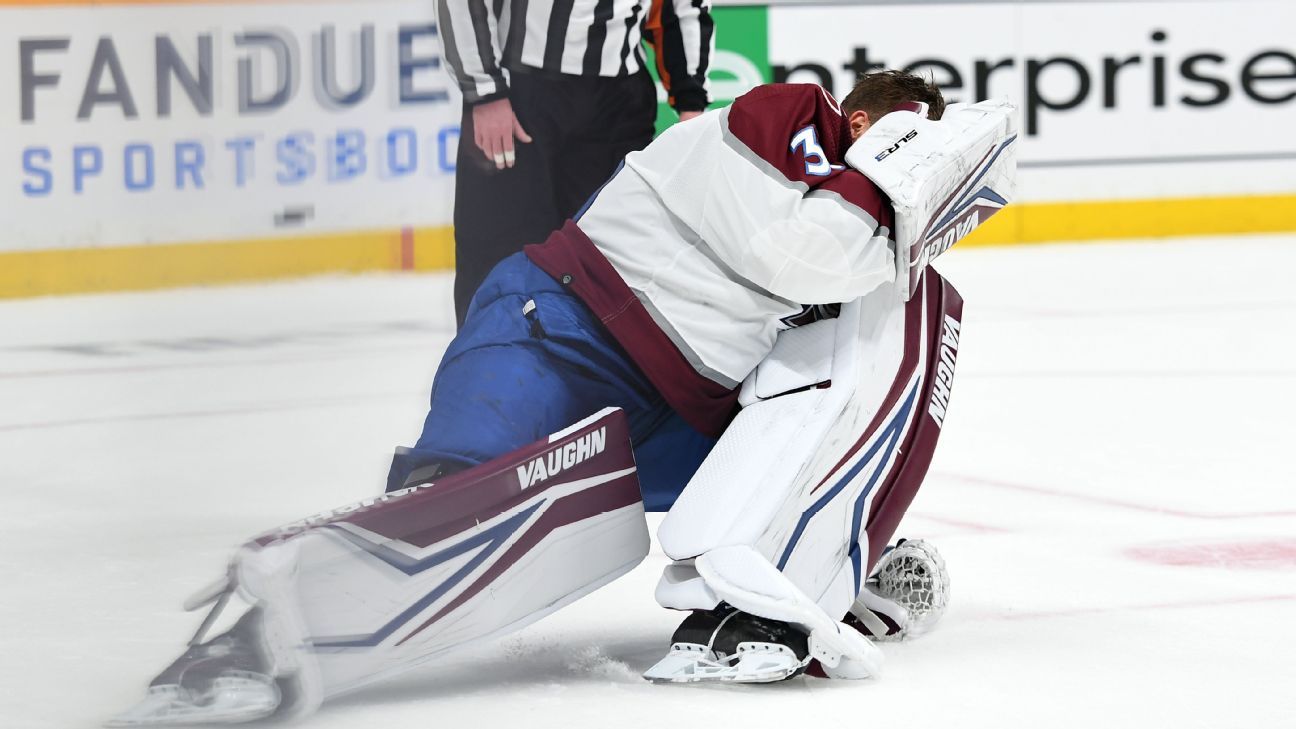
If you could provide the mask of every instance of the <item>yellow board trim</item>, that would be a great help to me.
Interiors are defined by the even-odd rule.
[[[338,233],[250,240],[0,253],[0,299],[43,295],[153,289],[204,284],[215,284],[285,278],[324,273],[413,270],[420,271],[453,269],[453,235],[450,227]]]
[[[1014,204],[994,216],[958,245],[962,246],[1033,244],[1055,242],[1078,242],[1239,234],[1296,232],[1296,194],[1263,196],[1186,198],[1116,201]]]
[[[277,279],[336,272],[449,270],[454,266],[453,230],[447,227],[303,235],[252,240],[0,253],[0,298],[133,290]],[[1261,233],[1296,232],[1296,194],[1284,195],[1058,203],[1015,204],[987,221],[959,246],[1007,245]]]

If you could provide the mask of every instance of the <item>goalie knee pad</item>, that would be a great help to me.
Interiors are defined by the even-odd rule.
[[[390,465],[385,493],[391,493],[415,486],[431,483],[472,467],[473,464],[438,453],[433,453],[405,447],[397,447]]]

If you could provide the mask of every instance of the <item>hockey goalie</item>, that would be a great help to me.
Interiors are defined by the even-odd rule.
[[[229,723],[304,716],[335,696],[534,622],[634,568],[650,550],[644,510],[668,511],[657,537],[670,562],[655,590],[657,602],[684,615],[645,677],[655,682],[776,682],[808,673],[839,680],[876,677],[883,659],[875,641],[913,637],[929,629],[945,609],[949,577],[935,548],[921,541],[890,543],[927,470],[944,421],[962,330],[962,299],[929,263],[1013,197],[1014,109],[1005,102],[945,105],[938,88],[915,76],[889,70],[863,76],[841,105],[815,85],[761,85],[724,108],[675,126],[626,161],[579,215],[545,241],[501,263],[484,283],[437,371],[422,436],[394,455],[385,493],[257,536],[235,552],[226,575],[186,605],[208,611],[186,651],[154,679],[144,700],[111,722],[118,726]]]

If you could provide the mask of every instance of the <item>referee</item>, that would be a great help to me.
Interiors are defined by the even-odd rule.
[[[660,76],[682,121],[702,113],[709,102],[705,75],[714,44],[709,0],[437,0],[440,36],[446,61],[463,94],[464,106],[457,162],[454,225],[456,241],[455,306],[461,325],[474,292],[495,264],[527,244],[540,242],[572,216],[612,173],[626,154],[644,148],[653,138],[657,105],[656,90],[647,71],[641,38],[653,44]]]

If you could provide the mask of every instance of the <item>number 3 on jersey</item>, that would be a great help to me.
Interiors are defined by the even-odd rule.
[[[811,125],[800,130],[792,137],[790,149],[794,152],[801,147],[805,163],[805,171],[807,175],[818,176],[828,176],[834,168],[828,161],[824,150],[818,140],[815,126]]]

